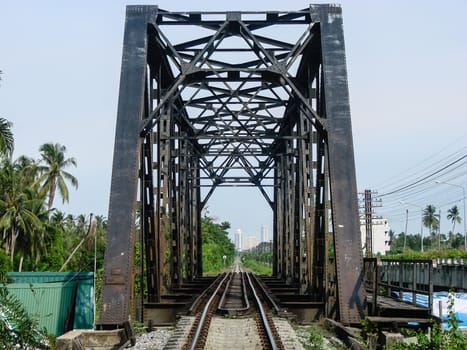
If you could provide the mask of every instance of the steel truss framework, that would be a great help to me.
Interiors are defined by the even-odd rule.
[[[215,189],[224,186],[257,186],[274,213],[273,275],[296,287],[299,295],[309,295],[309,301],[323,302],[323,313],[346,324],[359,323],[363,313],[362,258],[341,9],[334,5],[312,5],[307,9],[289,12],[194,12],[180,13],[164,11],[155,6],[127,6],[109,213],[109,227],[105,259],[100,326],[117,327],[128,320],[134,281],[134,250],[136,238],[136,211],[140,209],[145,281],[148,293],[146,302],[157,303],[174,288],[202,275],[201,254],[200,214]],[[335,269],[327,269],[329,243],[334,245]]]

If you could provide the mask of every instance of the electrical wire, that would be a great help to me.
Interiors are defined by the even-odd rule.
[[[464,154],[463,156],[459,158],[445,166],[427,175],[420,179],[409,184],[385,193],[378,195],[378,197],[382,197],[399,192],[412,187],[433,176],[440,173],[444,170],[449,168],[450,167],[467,158],[467,154]]]

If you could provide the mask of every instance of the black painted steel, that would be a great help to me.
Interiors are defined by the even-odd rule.
[[[342,19],[341,8],[330,5],[326,7],[312,6],[312,9],[318,13],[320,19],[322,67],[323,71],[324,109],[326,117],[326,135],[332,218],[336,265],[337,289],[339,305],[339,318],[345,324],[358,323],[363,316],[364,304],[362,283],[363,259],[361,246],[360,226],[358,218],[358,204],[350,113]]]
[[[363,313],[362,261],[356,186],[341,9],[333,5],[311,5],[308,9],[286,12],[169,12],[154,6],[128,6],[127,10],[109,215],[108,245],[106,251],[100,325],[109,327],[123,325],[131,311],[135,226],[138,188],[141,205],[144,261],[142,267],[149,302],[159,302],[174,290],[202,275],[201,252],[201,212],[217,188],[233,186],[257,187],[274,213],[273,273],[281,281],[297,288],[299,294],[328,306],[322,311],[346,324],[359,323]],[[329,267],[329,244],[334,244],[336,269]]]
[[[122,325],[128,320],[130,311],[130,301],[133,293],[135,228],[136,203],[138,188],[138,175],[140,156],[141,139],[139,135],[139,131],[144,110],[143,99],[145,89],[147,36],[146,31],[147,13],[138,11],[134,8],[127,8],[127,14],[125,28],[121,76],[112,175],[109,212],[109,223],[105,256],[101,310],[99,322],[100,327],[114,327]]]

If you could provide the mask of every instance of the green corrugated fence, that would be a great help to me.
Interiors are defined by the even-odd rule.
[[[73,329],[91,329],[93,326],[94,311],[93,302],[93,272],[33,272],[15,273],[7,273],[7,276],[14,282],[7,285],[9,292],[14,295],[21,301],[29,315],[39,320],[39,328],[45,328],[47,332],[58,336],[64,333],[64,327],[67,316],[73,316],[74,311]],[[74,310],[71,310],[74,295],[76,297]],[[74,292],[76,286],[76,294]]]

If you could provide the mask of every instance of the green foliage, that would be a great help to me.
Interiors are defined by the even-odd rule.
[[[427,205],[423,210],[423,218],[422,216],[423,225],[429,229],[429,233],[432,234],[432,229],[434,230],[438,228],[439,226],[439,219],[436,215],[436,207],[433,205]]]
[[[42,214],[41,209],[43,198],[38,195],[22,168],[8,160],[4,160],[1,164],[0,169],[0,192],[2,195],[0,198],[0,228],[3,233],[3,240],[6,252],[10,254],[11,261],[13,262],[15,257],[15,253],[21,257],[27,255],[31,255],[35,256],[43,252],[43,247],[40,246],[43,229]]]
[[[317,327],[313,326],[312,328],[311,326],[309,340],[311,344],[307,346],[307,349],[312,350],[320,350],[324,349],[324,345],[323,334],[319,330]]]
[[[58,271],[64,263],[63,248],[63,231],[55,227],[51,227],[49,233],[50,234],[46,237],[46,242],[48,247],[46,259],[44,259],[38,267],[39,270],[44,271]]]
[[[376,334],[378,333],[378,329],[377,324],[374,323],[367,319],[364,319],[360,321],[360,323],[362,327],[363,333],[366,335],[372,334]]]
[[[96,251],[97,269],[102,269],[105,250],[107,225],[107,221],[100,216],[96,216],[94,221],[95,231],[88,234],[88,228],[89,224],[85,222],[83,226],[80,221],[77,225],[73,224],[69,227],[65,236],[69,239],[68,243],[70,252],[71,251],[76,248],[81,240],[84,240],[83,245],[78,249],[70,262],[66,267],[67,271],[94,271],[94,243],[96,243]]]
[[[392,250],[386,253],[385,257],[399,259],[433,259],[437,258],[444,259],[450,258],[454,259],[459,258],[467,259],[467,252],[461,249],[444,249],[440,250],[434,249],[430,249],[423,252],[408,249],[404,252],[401,250]]]
[[[44,348],[47,342],[47,335],[43,332],[37,330],[37,321],[33,319],[27,314],[22,305],[13,295],[9,294],[4,282],[0,287],[0,348],[5,350],[22,349],[28,350]]]
[[[12,267],[11,266],[11,262],[9,257],[1,248],[0,251],[0,274],[5,273],[11,271]]]
[[[211,217],[204,216],[201,221],[202,249],[202,254],[203,258],[202,262],[203,268],[203,273],[214,273],[232,265],[235,254],[235,247],[229,238],[227,230],[230,226],[230,224],[226,222],[219,224],[214,223]],[[223,256],[227,256],[224,262]]]
[[[246,260],[242,261],[242,266],[247,269],[249,269],[253,272],[257,274],[264,275],[271,275],[272,273],[272,267],[259,263],[254,260],[248,259],[244,259]]]
[[[247,269],[249,269],[254,272],[258,274],[265,275],[272,275],[272,253],[269,246],[269,243],[261,243],[258,248],[247,252],[242,252],[241,255],[242,266]]]
[[[101,305],[101,300],[103,281],[103,268],[101,268],[96,271],[95,282],[95,305],[97,306]],[[96,306],[96,311],[95,320],[98,320],[100,316],[100,308]]]
[[[13,135],[11,131],[12,123],[5,119],[0,117],[0,157],[4,157],[2,156],[9,157],[13,153],[14,143],[14,139]],[[1,75],[1,70],[0,73]]]
[[[74,254],[66,267],[67,271],[94,271],[94,237],[96,237],[97,249],[97,266],[102,267],[105,245],[106,221],[102,216],[96,216],[94,222],[96,229],[93,235],[89,234],[89,225],[84,214],[76,217],[62,213],[53,208],[49,208],[55,192],[51,190],[55,183],[63,199],[68,199],[68,194],[65,188],[63,179],[70,181],[73,186],[77,185],[77,180],[62,169],[67,166],[76,165],[76,161],[72,158],[65,159],[65,147],[57,144],[47,144],[40,147],[42,159],[39,163],[25,156],[20,157],[14,161],[4,158],[0,160],[0,228],[2,232],[2,237],[0,241],[0,271],[58,271],[77,246],[81,246]],[[9,256],[9,263],[4,257]]]
[[[65,158],[66,147],[57,143],[47,143],[40,146],[39,150],[41,155],[40,165],[38,167],[39,175],[36,180],[36,184],[41,184],[41,192],[48,195],[48,209],[51,209],[54,201],[56,189],[62,197],[63,203],[68,202],[69,198],[68,188],[65,181],[69,181],[76,189],[78,186],[78,180],[73,175],[66,171],[64,169],[72,165],[76,167],[76,160],[73,158]]]

